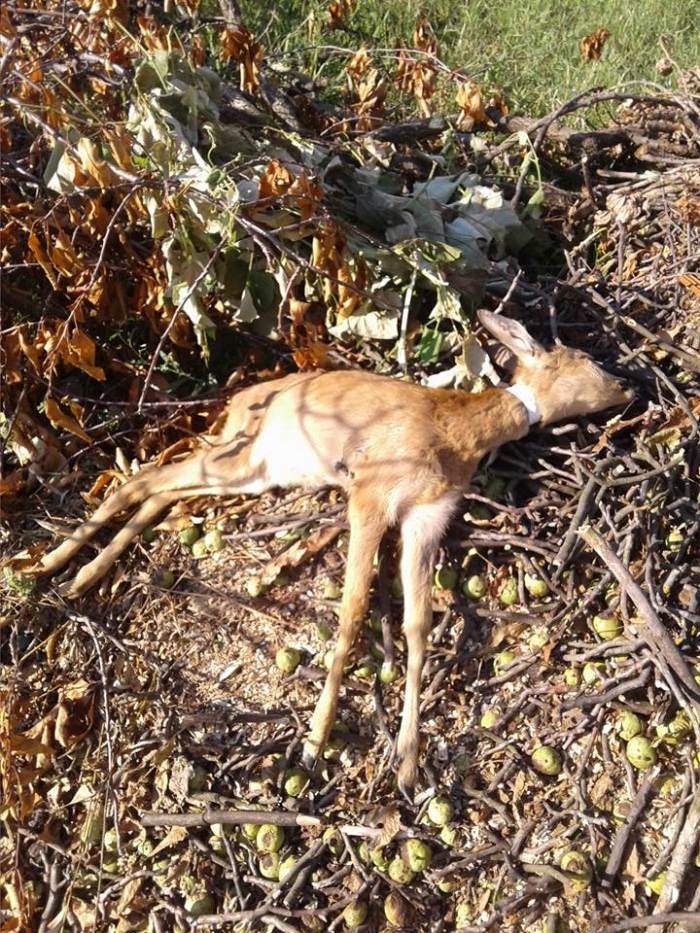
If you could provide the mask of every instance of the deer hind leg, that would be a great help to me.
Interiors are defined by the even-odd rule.
[[[53,574],[66,564],[113,516],[148,494],[148,487],[153,477],[140,475],[128,481],[115,492],[108,496],[91,517],[77,528],[57,547],[42,557],[37,572],[44,574]]]
[[[146,486],[133,492],[126,489],[135,481],[128,483],[105,501],[88,523],[91,527],[88,538],[110,517],[122,510],[125,497],[131,505],[136,500],[142,501],[140,507],[115,535],[109,544],[91,561],[80,570],[72,583],[66,583],[59,589],[68,597],[78,597],[101,579],[135,537],[174,502],[199,495],[212,496],[234,495],[249,491],[260,492],[270,486],[263,472],[250,469],[246,459],[234,457],[236,452],[223,448],[213,454],[209,452],[159,470],[152,478],[144,477]],[[114,505],[111,501],[119,496],[123,489],[129,494]],[[74,546],[71,540],[71,551]]]
[[[35,571],[41,574],[53,574],[66,564],[100,529],[121,512],[133,506],[143,504],[141,509],[115,537],[110,545],[77,576],[75,585],[62,588],[72,596],[79,595],[100,579],[129,543],[140,531],[172,502],[196,495],[231,495],[241,492],[261,492],[270,486],[262,467],[251,468],[249,464],[248,439],[244,437],[224,445],[219,445],[163,467],[150,465],[106,498],[93,515],[56,548],[44,556]]]
[[[398,778],[399,790],[411,802],[416,779],[420,736],[420,702],[421,680],[426,645],[432,622],[432,579],[438,546],[446,525],[454,509],[455,497],[449,494],[433,502],[414,505],[408,510],[401,523],[402,549],[401,576],[404,593],[404,628],[407,644],[407,671],[403,712],[397,744],[397,756],[399,761]]]
[[[96,557],[82,568],[73,579],[59,587],[59,591],[67,597],[74,598],[80,596],[100,580],[137,535],[157,518],[169,505],[178,500],[190,495],[190,491],[166,491],[151,495],[115,535],[106,547],[102,548]]]
[[[105,524],[122,511],[144,500],[160,489],[176,487],[181,478],[187,474],[192,461],[188,460],[159,467],[151,464],[129,480],[106,498],[89,519],[72,532],[59,546],[42,557],[37,571],[42,574],[54,574],[70,560]]]
[[[310,730],[303,748],[302,759],[306,767],[311,768],[323,750],[330,735],[336,715],[340,687],[345,663],[367,611],[375,555],[387,526],[386,515],[374,497],[362,497],[362,493],[354,492],[349,504],[350,539],[340,618],[338,640],[334,651],[332,664],[311,721]]]

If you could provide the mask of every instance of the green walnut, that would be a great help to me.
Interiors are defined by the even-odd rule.
[[[495,656],[493,661],[494,667],[494,673],[498,676],[504,673],[505,669],[515,660],[515,654],[509,650],[505,650],[500,652]]]
[[[482,715],[479,723],[482,728],[488,729],[492,729],[501,718],[499,710],[493,708],[491,709],[487,709]]]
[[[298,666],[300,662],[300,654],[298,650],[292,647],[285,647],[278,650],[275,657],[275,664],[283,673],[288,674],[292,673]]]
[[[286,773],[284,781],[284,789],[286,794],[292,797],[297,797],[302,794],[309,784],[309,778],[306,772],[300,768],[292,768]]]
[[[542,578],[534,574],[526,573],[524,579],[525,587],[529,594],[536,598],[543,598],[547,596],[549,592],[549,586]]]
[[[480,600],[488,593],[488,586],[487,579],[481,575],[471,575],[463,583],[461,589],[463,594],[471,599]]]
[[[622,623],[618,616],[614,615],[594,616],[592,622],[592,626],[594,630],[602,640],[612,640],[620,636],[623,631]]]
[[[410,883],[414,878],[416,873],[410,867],[400,856],[396,856],[390,862],[388,868],[388,876],[396,883],[402,885]]]
[[[277,853],[284,843],[285,838],[285,834],[282,827],[274,824],[262,824],[259,829],[255,841],[256,848],[263,853]]]
[[[225,545],[223,534],[221,530],[217,528],[214,528],[206,533],[203,540],[206,548],[209,552],[214,553],[219,552],[224,549]]]
[[[348,927],[352,928],[361,926],[366,921],[368,910],[367,903],[362,900],[355,900],[348,904],[343,911],[342,916],[345,923]]]
[[[535,749],[532,754],[531,759],[532,765],[536,771],[544,775],[551,776],[555,776],[562,772],[562,759],[559,751],[551,746],[543,745]]]
[[[517,604],[519,600],[518,585],[516,579],[513,577],[509,577],[502,586],[499,592],[499,599],[503,606],[509,607]]]
[[[627,757],[631,765],[638,770],[646,770],[652,767],[656,763],[658,758],[657,753],[650,740],[645,735],[636,735],[629,740],[627,744],[626,751]]]
[[[191,525],[180,530],[178,534],[178,540],[183,546],[191,548],[195,542],[199,540],[201,533],[199,526]]]
[[[427,815],[429,820],[436,826],[443,826],[454,820],[455,809],[452,803],[447,797],[441,796],[435,796],[430,801],[427,808]]]
[[[616,725],[618,733],[623,740],[627,742],[643,731],[644,727],[643,720],[636,714],[630,711],[622,711],[619,716]]]
[[[588,859],[580,853],[575,851],[569,851],[563,855],[560,861],[560,867],[569,874],[570,878],[569,883],[574,890],[581,891],[589,887],[593,877],[593,872],[592,867]]]
[[[403,849],[403,857],[407,863],[411,871],[418,873],[423,871],[430,865],[433,855],[432,850],[428,844],[422,840],[418,839],[408,839]]]

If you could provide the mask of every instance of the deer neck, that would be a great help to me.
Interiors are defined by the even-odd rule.
[[[528,433],[529,427],[527,412],[524,404],[510,392],[500,388],[493,388],[476,395],[454,390],[445,390],[436,409],[436,424],[444,457],[454,461],[455,476],[465,477],[465,464],[471,464],[472,472],[482,457],[507,442],[522,438]],[[436,394],[442,390],[433,390]]]

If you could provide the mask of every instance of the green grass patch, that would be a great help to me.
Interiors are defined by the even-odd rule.
[[[662,77],[654,67],[665,55],[661,42],[681,69],[700,65],[700,0],[649,0],[611,4],[602,0],[532,0],[527,5],[518,0],[473,0],[459,5],[445,0],[358,0],[346,21],[348,28],[331,30],[327,25],[327,3],[304,3],[297,0],[281,5],[268,3],[242,4],[246,24],[263,39],[269,59],[284,54],[288,64],[304,69],[315,77],[338,75],[347,59],[342,49],[393,49],[399,41],[409,46],[416,19],[421,11],[427,15],[440,44],[441,60],[491,87],[503,88],[511,111],[539,117],[576,94],[598,84],[607,87],[647,80],[668,88],[678,81],[674,73]],[[600,62],[583,62],[579,40],[601,26],[610,32]],[[383,60],[388,73],[394,69],[389,53]],[[377,66],[382,64],[382,55],[375,55]]]

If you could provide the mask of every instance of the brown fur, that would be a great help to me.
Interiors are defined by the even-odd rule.
[[[194,495],[258,494],[271,487],[336,485],[346,490],[351,533],[337,644],[331,669],[313,716],[304,751],[304,762],[311,766],[326,743],[335,718],[344,664],[366,613],[375,553],[388,526],[400,526],[403,547],[401,571],[404,590],[404,628],[409,649],[404,709],[397,745],[399,787],[409,796],[415,783],[419,745],[420,676],[432,617],[430,591],[435,556],[445,526],[482,457],[505,442],[523,437],[529,429],[526,409],[515,396],[501,388],[475,395],[445,389],[434,390],[358,371],[298,374],[243,390],[232,399],[221,433],[204,439],[200,449],[184,461],[157,468],[146,468],[104,501],[95,514],[41,561],[40,572],[51,574],[59,570],[112,518],[136,505],[136,510],[112,539],[63,589],[70,596],[79,596],[101,579],[136,535],[176,501]],[[481,311],[481,322],[519,358],[514,381],[532,390],[544,423],[622,404],[630,397],[618,382],[582,354],[559,347],[548,353],[518,324]]]

